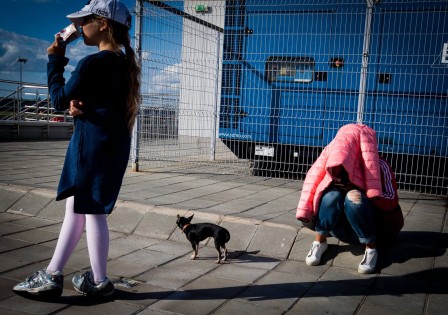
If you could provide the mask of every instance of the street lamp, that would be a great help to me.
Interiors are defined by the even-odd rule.
[[[28,60],[24,58],[18,58],[17,61],[18,62],[20,63],[20,89],[22,86],[22,63],[26,63]]]
[[[18,63],[19,61],[20,67],[20,83],[19,88],[20,94],[18,95],[19,99],[19,101],[17,111],[17,119],[19,119],[20,105],[21,107],[22,101],[22,88],[23,84],[22,77],[22,64],[26,63],[28,60],[24,58],[20,58],[20,56],[17,60]]]

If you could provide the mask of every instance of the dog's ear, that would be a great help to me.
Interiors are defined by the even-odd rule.
[[[186,218],[188,222],[191,222],[193,218],[194,214],[190,216],[191,217]]]
[[[178,220],[180,217],[180,215],[178,213],[177,216]]]

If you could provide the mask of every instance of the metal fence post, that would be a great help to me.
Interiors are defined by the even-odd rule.
[[[216,134],[218,115],[218,105],[219,100],[218,96],[219,88],[219,75],[220,53],[220,32],[216,32],[218,33],[217,42],[217,55],[216,60],[215,91],[215,103],[213,111],[213,116],[211,139],[211,143],[210,160],[215,160],[216,150]]]
[[[367,4],[366,18],[364,36],[363,51],[361,72],[360,79],[360,83],[358,103],[357,116],[357,122],[362,124],[363,120],[365,103],[365,98],[367,75],[367,71],[369,60],[370,44],[371,26],[372,22],[373,6],[373,0],[366,0]]]
[[[141,36],[142,30],[143,3],[143,0],[136,0],[135,5],[135,49],[137,56],[139,64],[141,65],[142,61],[141,46],[142,48],[142,40]],[[135,122],[132,133],[131,152],[132,171],[137,172],[139,171],[139,149],[140,143],[139,139],[140,135],[140,110],[139,110],[135,119]],[[140,93],[141,96],[141,90]]]

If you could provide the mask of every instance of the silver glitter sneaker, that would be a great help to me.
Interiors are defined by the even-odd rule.
[[[82,294],[92,296],[101,296],[105,297],[109,296],[113,294],[115,290],[115,288],[111,281],[107,278],[100,284],[96,285],[93,280],[92,274],[89,270],[80,275],[75,275],[72,280],[75,290]]]
[[[64,278],[61,272],[57,272],[53,274],[48,274],[45,269],[37,271],[26,279],[25,281],[20,283],[13,287],[13,292],[19,295],[24,296],[56,297],[61,296],[63,289],[63,284]]]

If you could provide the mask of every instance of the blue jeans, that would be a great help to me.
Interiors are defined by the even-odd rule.
[[[315,227],[316,232],[322,235],[326,235],[330,234],[342,241],[346,243],[370,243],[376,241],[376,230],[375,223],[374,208],[365,194],[358,190],[352,190],[348,192],[335,187],[331,187],[323,192]]]

